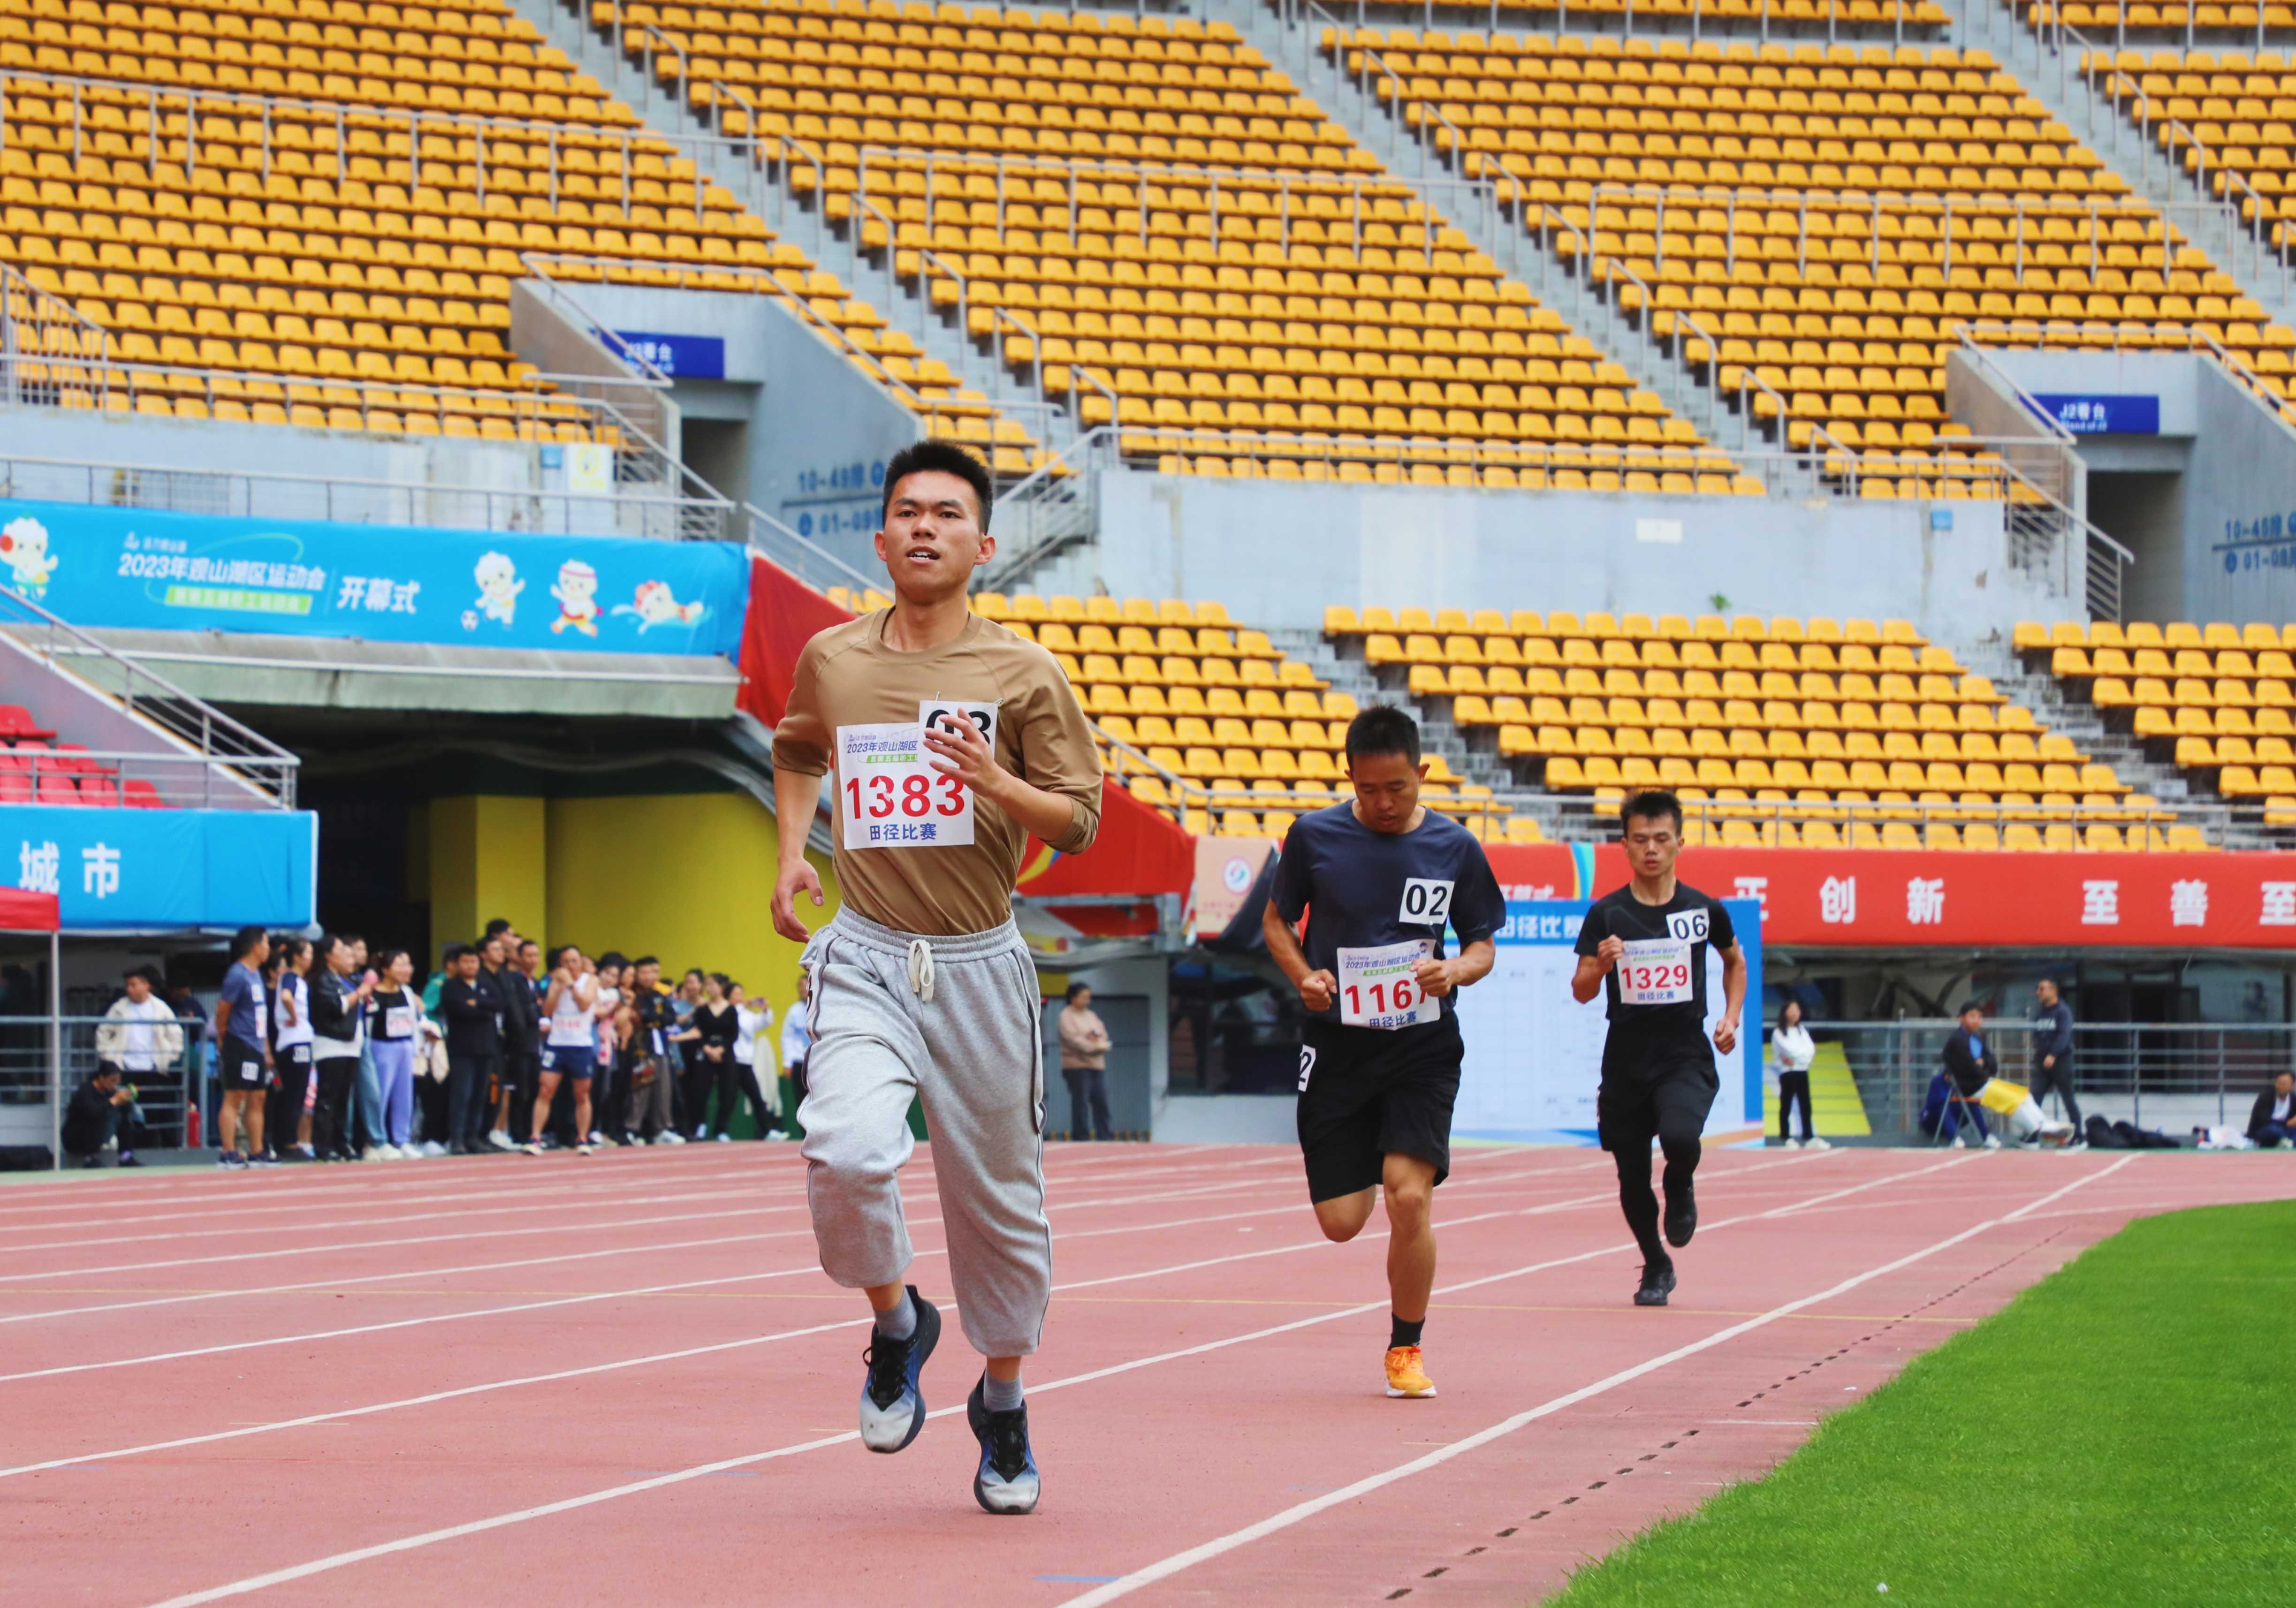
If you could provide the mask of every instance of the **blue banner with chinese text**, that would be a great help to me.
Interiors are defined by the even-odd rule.
[[[316,815],[302,811],[162,809],[0,806],[0,874],[20,889],[57,894],[64,931],[219,929],[255,923],[300,930],[315,919]]]
[[[0,500],[0,580],[73,623],[86,627],[224,631],[508,648],[732,656],[737,652],[747,596],[747,562],[741,546],[219,517],[92,505]]]

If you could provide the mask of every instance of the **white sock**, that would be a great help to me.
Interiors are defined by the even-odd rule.
[[[1024,1394],[1022,1382],[1019,1374],[1010,1381],[1001,1381],[993,1375],[984,1374],[982,1383],[984,1407],[991,1413],[1012,1411],[1023,1406]]]
[[[890,1340],[906,1340],[914,1334],[917,1322],[917,1310],[906,1287],[896,1308],[876,1313],[874,1323],[876,1331]]]

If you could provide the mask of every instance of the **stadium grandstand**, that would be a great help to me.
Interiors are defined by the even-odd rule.
[[[38,1481],[10,1540],[11,1601],[187,1604],[295,1590],[467,1604],[593,1592],[601,1558],[680,1603],[758,1576],[724,1493],[767,1498],[777,1597],[849,1601],[841,1513],[870,1514],[877,1581],[931,1603],[1054,1587],[1052,1602],[1669,1601],[1755,1556],[1778,1600],[2266,1602],[2285,1577],[2284,1515],[2238,1508],[2285,1460],[2226,1358],[2271,1367],[2290,1185],[2275,1160],[2095,1152],[2296,1150],[2296,3],[1979,0],[0,0],[0,1172],[96,1171],[0,1186],[2,1481]],[[944,1312],[972,1339],[1014,1329],[968,1402],[980,1506],[1017,1512],[1013,1402],[1046,1391],[1045,1509],[1094,1488],[1095,1528],[996,1526],[995,1546],[921,1527],[817,1393],[870,1326],[860,1437],[883,1451],[903,1398],[955,1437],[956,1332],[918,1395]],[[1397,1444],[1263,1388],[1316,1378],[1341,1329],[1389,1322],[1390,1368],[1431,1437]],[[1833,1468],[1726,1568],[1693,1548],[1786,1456]],[[1338,1170],[1313,1154],[1354,1061],[1382,1103]],[[1210,1424],[1231,1456],[1136,1498],[1142,1456]],[[1380,1216],[1406,1275],[1440,1222],[1442,1275],[1377,1298]],[[1650,1006],[1678,1054],[1623,1102],[1621,1079]],[[298,1518],[251,1555],[209,1490]],[[932,1169],[939,1204],[898,1224],[901,1166]],[[1723,1486],[1745,1488],[1647,1545],[1620,1546]],[[2207,1205],[2199,1245],[2133,1218]],[[135,1367],[94,1415],[79,1374]],[[1916,1427],[1842,1473],[1892,1410]]]

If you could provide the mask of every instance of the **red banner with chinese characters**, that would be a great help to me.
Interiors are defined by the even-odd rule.
[[[2248,948],[2296,948],[2296,855],[2261,853],[2017,853],[1942,850],[1824,850],[1703,847],[1685,849],[1677,869],[1682,880],[1717,898],[1743,897],[1763,904],[1765,942],[1832,947],[1956,947]],[[1509,898],[1594,898],[1627,881],[1625,859],[1616,844],[1598,845],[1491,845],[1488,857]]]

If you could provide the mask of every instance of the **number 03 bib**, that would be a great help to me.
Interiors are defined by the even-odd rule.
[[[1692,975],[1692,940],[1670,936],[1664,938],[1626,940],[1617,972],[1621,1004],[1631,1005],[1660,1005],[1691,1002],[1694,997]]]
[[[1341,1021],[1347,1025],[1392,1030],[1439,1020],[1442,1002],[1422,994],[1415,981],[1414,964],[1434,952],[1431,940],[1409,940],[1391,945],[1365,948],[1339,948],[1336,953]]]

